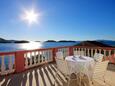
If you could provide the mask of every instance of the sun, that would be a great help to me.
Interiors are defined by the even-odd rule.
[[[22,16],[21,15],[21,19],[25,21],[30,25],[36,23],[37,24],[40,18],[40,13],[37,12],[33,9],[29,9],[31,10],[24,10],[24,12]]]

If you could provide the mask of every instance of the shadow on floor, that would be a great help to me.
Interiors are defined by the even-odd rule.
[[[67,82],[64,82],[63,78],[64,78],[63,74],[59,73],[62,75],[59,75],[61,80],[61,81],[58,79],[56,79],[55,74],[57,70],[55,64],[48,64],[50,65],[45,65],[41,67],[36,68],[28,70],[22,73],[16,74],[12,74],[8,76],[4,76],[0,77],[0,86],[54,86],[54,82],[56,82],[57,86],[61,86],[59,85],[63,84]]]

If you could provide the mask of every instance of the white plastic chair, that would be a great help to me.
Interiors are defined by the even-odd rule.
[[[68,80],[67,85],[68,86],[70,85],[70,80],[76,80],[76,77],[75,79],[71,79],[71,76],[70,69],[66,60],[58,59],[56,59],[57,68],[66,78]],[[58,73],[56,73],[56,78],[58,75]]]
[[[56,55],[57,60],[58,59],[62,59],[63,60],[64,59],[63,54],[62,52],[57,52]]]
[[[104,55],[99,53],[95,53],[94,58],[95,61],[98,62],[102,62],[103,57]]]
[[[99,80],[102,79],[102,82],[103,80],[105,84],[105,76],[108,64],[109,61],[104,61],[102,62],[97,62],[95,66],[91,80],[92,83],[92,85],[95,80]]]

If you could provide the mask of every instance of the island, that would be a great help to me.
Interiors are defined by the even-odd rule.
[[[75,42],[77,41],[69,40],[61,40],[59,41],[57,42]]]
[[[58,42],[54,40],[46,40],[48,41],[43,41],[46,42]]]
[[[29,41],[23,40],[7,40],[3,38],[0,38],[0,43],[29,43]]]

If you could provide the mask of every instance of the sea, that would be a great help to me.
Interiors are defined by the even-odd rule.
[[[0,52],[10,52],[14,51],[27,50],[37,49],[46,48],[60,47],[65,46],[72,46],[77,44],[78,43],[80,42],[31,42],[29,43],[0,43]]]

